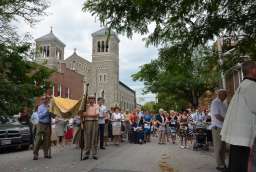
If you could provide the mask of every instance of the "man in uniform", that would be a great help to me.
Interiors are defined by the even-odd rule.
[[[84,130],[85,138],[84,136],[85,142],[85,155],[83,159],[84,160],[90,159],[89,158],[90,154],[92,154],[92,158],[96,160],[99,158],[96,156],[97,152],[98,136],[98,125],[99,109],[98,105],[95,102],[95,97],[93,96],[89,96],[88,99],[89,104],[87,104],[87,107],[85,112],[83,112],[84,122]]]
[[[41,103],[38,108],[37,112],[38,116],[38,122],[37,126],[36,139],[34,149],[34,156],[33,160],[38,160],[38,153],[41,145],[43,145],[44,157],[49,159],[52,157],[49,155],[50,139],[50,126],[51,128],[50,119],[50,114],[48,110],[49,108],[49,97],[43,96],[41,99]]]

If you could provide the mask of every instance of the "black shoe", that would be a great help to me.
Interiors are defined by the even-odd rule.
[[[44,158],[49,159],[53,158],[50,156],[44,156]]]
[[[107,148],[103,147],[101,147],[99,148],[105,150]]]
[[[89,156],[85,156],[85,158],[84,156],[82,160],[88,160],[89,158]]]
[[[38,160],[38,158],[39,157],[35,156],[34,155],[33,160]]]
[[[217,170],[221,172],[228,172],[228,169],[225,167],[216,167],[216,171]]]
[[[98,160],[98,157],[96,156],[91,157],[95,160]]]

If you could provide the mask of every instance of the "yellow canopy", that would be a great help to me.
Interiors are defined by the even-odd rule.
[[[51,100],[50,106],[50,110],[49,111],[54,114],[58,116],[61,116],[65,118],[69,118],[77,114],[80,109],[81,111],[83,107],[82,104],[84,101],[84,97],[80,100],[74,100],[65,98],[57,97],[53,97]]]

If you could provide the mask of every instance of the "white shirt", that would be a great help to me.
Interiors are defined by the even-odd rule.
[[[31,119],[30,120],[33,125],[34,125],[38,124],[39,120],[37,112],[33,112],[32,116],[31,114]]]
[[[107,111],[107,110],[106,106],[102,105],[100,106],[99,107],[99,116],[98,123],[101,124],[105,124],[105,114]]]
[[[112,115],[111,120],[112,118],[112,125],[118,127],[116,126],[120,127],[119,126],[121,127],[122,115],[121,113],[115,113],[115,111]]]
[[[256,136],[256,82],[248,79],[245,79],[240,85],[236,92],[235,93],[231,101],[227,112],[222,131],[221,132],[222,140],[228,143],[233,145],[244,146],[248,147],[253,145],[253,142]]]
[[[212,122],[212,127],[215,127],[222,128],[223,124],[223,122],[218,120],[216,117],[216,115],[221,115],[224,119],[225,117],[225,116],[227,109],[227,107],[218,97],[216,98],[212,101],[210,110],[211,114],[211,120],[212,118],[211,124]]]
[[[205,116],[203,112],[196,112],[192,114],[192,117],[194,122],[200,122],[204,121],[204,116]]]

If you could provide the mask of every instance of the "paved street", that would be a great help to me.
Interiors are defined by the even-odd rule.
[[[206,152],[195,152],[191,150],[182,150],[176,145],[158,145],[155,140],[153,142],[142,145],[137,145],[125,143],[118,147],[113,145],[107,147],[107,150],[101,151],[99,153],[99,160],[95,161],[96,160],[79,161],[79,150],[71,146],[66,146],[65,149],[61,148],[53,148],[53,159],[50,160],[41,158],[37,161],[32,161],[32,151],[26,151],[0,154],[0,172],[29,172],[33,171],[40,172],[216,172],[214,160],[212,153]]]

